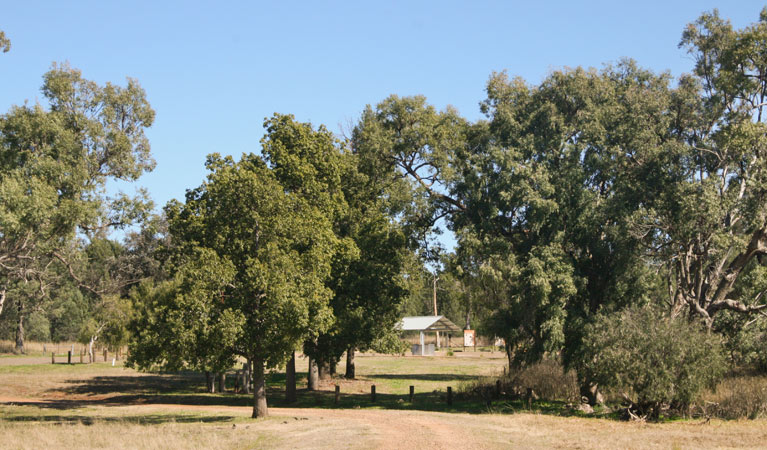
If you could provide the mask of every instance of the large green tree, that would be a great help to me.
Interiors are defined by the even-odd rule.
[[[283,365],[303,340],[326,329],[332,317],[327,303],[331,294],[325,283],[330,271],[331,260],[339,245],[326,214],[289,186],[283,185],[264,159],[253,154],[243,155],[240,161],[214,154],[208,158],[206,166],[210,172],[205,183],[198,188],[188,191],[184,205],[173,201],[166,208],[174,254],[171,258],[175,274],[168,296],[159,307],[145,306],[142,321],[153,322],[156,312],[168,317],[181,317],[194,304],[193,310],[204,311],[199,325],[185,320],[165,319],[159,323],[172,323],[174,329],[183,336],[193,336],[191,348],[200,353],[196,356],[184,351],[174,367],[184,364],[197,365],[192,358],[205,358],[202,364],[225,361],[236,355],[251,361],[255,388],[253,418],[268,415],[265,388],[265,369]],[[161,325],[154,325],[134,343],[137,365],[167,364],[171,357],[164,351],[158,359],[140,348],[154,346],[154,333],[163,333]],[[299,163],[292,174],[299,177],[313,170]],[[210,287],[193,280],[204,280],[212,270]],[[268,128],[265,142],[280,129]],[[215,267],[230,267],[226,272]],[[227,337],[216,341],[215,336]],[[148,356],[143,361],[138,355]]]
[[[149,207],[145,192],[133,198],[121,194],[108,198],[105,193],[105,185],[108,180],[134,181],[155,166],[144,130],[152,124],[154,115],[143,90],[135,80],[129,79],[125,88],[108,83],[102,86],[83,78],[81,72],[66,65],[56,65],[44,75],[42,91],[46,104],[15,106],[0,118],[0,277],[4,280],[0,288],[0,313],[6,300],[7,283],[36,284],[41,296],[45,296],[52,275],[70,272],[73,254],[67,250],[78,247],[72,244],[78,231],[85,237],[112,227],[125,226],[143,217]],[[17,348],[23,350],[23,323],[25,315],[25,297],[16,297],[15,301],[18,312]],[[54,269],[56,265],[63,266],[63,270]]]
[[[712,326],[719,312],[727,310],[754,315],[766,310],[765,290],[752,283],[748,286],[742,283],[743,275],[754,270],[767,253],[767,119],[765,98],[767,91],[767,60],[763,51],[767,43],[767,8],[758,22],[741,30],[736,30],[715,11],[704,14],[684,31],[681,44],[695,59],[694,74],[682,77],[671,101],[679,140],[684,143],[668,157],[655,156],[644,164],[654,163],[666,176],[658,191],[647,189],[651,200],[637,213],[634,232],[648,244],[648,256],[662,263],[667,274],[670,302],[675,314],[685,311]]]

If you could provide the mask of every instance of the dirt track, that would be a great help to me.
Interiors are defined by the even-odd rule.
[[[274,424],[301,423],[301,421],[323,421],[326,428],[335,429],[336,434],[345,430],[354,434],[370,434],[375,448],[386,449],[442,449],[446,448],[479,449],[488,447],[474,439],[472,435],[459,432],[461,425],[459,415],[444,413],[429,413],[405,411],[348,409],[344,410],[304,408],[270,408],[270,419],[265,428],[273,428]],[[170,410],[199,411],[222,413],[234,413],[238,415],[250,415],[251,409],[246,407],[161,404],[135,404],[117,407],[122,411],[129,414],[150,411],[166,411]],[[5,396],[0,396],[0,404],[35,405],[43,406],[52,402],[42,399]],[[322,443],[307,435],[308,439],[303,442],[302,448],[310,448],[316,444],[323,448]]]
[[[359,409],[270,408],[270,418],[254,421],[238,421],[230,425],[214,426],[205,429],[228,436],[238,435],[246,442],[254,442],[266,435],[269,448],[285,449],[326,448],[422,449],[552,448],[763,448],[767,439],[767,428],[762,421],[722,421],[655,424],[629,423],[605,420],[522,413],[509,415],[440,413],[433,412]],[[251,410],[246,407],[156,404],[130,404],[132,405],[98,406],[101,414],[116,417],[137,415],[174,416],[176,412],[208,412],[223,416],[247,417]],[[0,404],[45,405],[48,401],[31,398],[0,396]]]

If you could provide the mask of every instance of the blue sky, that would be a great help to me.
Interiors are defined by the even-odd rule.
[[[186,189],[198,186],[204,178],[203,158],[210,152],[236,155],[259,150],[263,119],[275,112],[294,114],[299,120],[325,125],[334,132],[355,121],[366,104],[375,104],[390,94],[406,95],[423,94],[439,109],[452,104],[468,119],[480,119],[478,104],[484,97],[484,86],[491,72],[504,70],[538,84],[551,70],[579,66],[598,67],[626,56],[636,59],[641,66],[678,75],[691,69],[692,61],[677,45],[685,25],[715,7],[739,28],[756,21],[764,3],[745,0],[734,2],[688,1],[536,1],[408,1],[202,2],[188,1],[27,1],[10,2],[2,7],[0,27],[12,41],[12,51],[0,56],[0,111],[7,111],[11,105],[38,101],[42,75],[54,61],[67,61],[93,81],[123,83],[126,76],[138,79],[157,113],[155,125],[148,131],[158,168],[140,179],[160,207],[172,198],[182,199]]]

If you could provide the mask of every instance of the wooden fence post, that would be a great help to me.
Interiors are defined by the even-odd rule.
[[[340,397],[340,387],[337,383],[335,386],[335,405],[338,405]]]
[[[450,406],[452,406],[453,402],[452,391],[452,387],[448,386],[447,389],[447,404]]]
[[[52,365],[53,364],[55,364],[55,352],[51,352]]]
[[[71,364],[72,351],[70,350],[68,350],[67,360],[67,364]]]
[[[108,354],[108,350],[105,348],[103,352],[104,360],[104,362],[107,362]]]
[[[414,399],[414,386],[411,385],[409,388],[409,402],[412,403]]]
[[[376,387],[375,385],[371,385],[371,401],[374,402],[376,401]]]
[[[500,398],[501,394],[501,380],[497,380],[496,383],[496,390],[495,395],[496,393],[496,398]]]

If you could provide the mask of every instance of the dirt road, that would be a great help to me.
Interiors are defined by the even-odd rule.
[[[657,424],[629,423],[604,420],[523,413],[510,415],[438,413],[434,412],[358,409],[271,408],[269,417],[262,420],[247,420],[251,410],[246,407],[156,404],[133,404],[113,406],[99,406],[92,409],[96,418],[140,417],[181,417],[185,414],[200,413],[211,416],[231,417],[220,426],[208,425],[204,434],[216,433],[221,444],[227,443],[260,442],[259,447],[283,449],[361,448],[378,449],[447,449],[544,448],[762,448],[767,440],[767,430],[764,421],[712,421],[706,424],[695,422]],[[0,395],[0,404],[46,407],[47,400]],[[145,437],[146,426],[135,425],[139,431],[124,431]],[[196,427],[193,422],[186,427]]]

